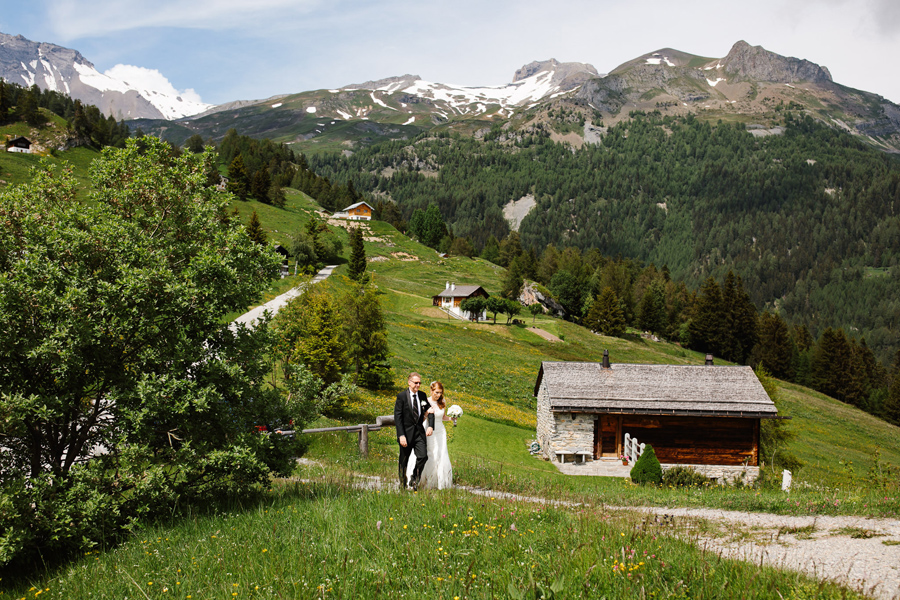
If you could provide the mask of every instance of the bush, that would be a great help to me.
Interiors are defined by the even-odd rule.
[[[704,486],[709,484],[708,478],[691,467],[677,466],[663,472],[662,477],[662,482],[664,486],[683,487]]]
[[[644,484],[650,483],[658,485],[662,483],[662,468],[651,445],[646,445],[643,452],[636,462],[630,473],[633,483]]]

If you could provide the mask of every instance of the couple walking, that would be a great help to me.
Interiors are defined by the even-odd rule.
[[[401,489],[409,487],[415,490],[422,486],[433,489],[444,489],[452,486],[452,470],[447,447],[447,437],[444,422],[456,419],[447,416],[442,384],[436,381],[431,384],[431,397],[420,391],[421,376],[413,371],[408,378],[408,389],[398,394],[394,410],[394,420],[400,448],[399,459],[399,476]]]

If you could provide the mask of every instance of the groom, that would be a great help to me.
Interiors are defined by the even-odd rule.
[[[406,470],[410,456],[415,450],[415,466],[409,484],[413,489],[417,488],[424,466],[428,459],[427,455],[426,436],[432,435],[434,424],[434,415],[429,413],[427,431],[423,430],[422,423],[423,417],[429,408],[426,394],[419,390],[421,383],[421,378],[418,373],[414,372],[408,376],[408,389],[399,393],[396,400],[394,410],[394,420],[400,448],[399,459],[399,470],[400,488],[404,490],[407,486]]]

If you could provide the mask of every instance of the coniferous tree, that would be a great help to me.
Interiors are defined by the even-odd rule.
[[[9,99],[9,94],[7,90],[7,86],[3,78],[0,78],[0,124],[5,123],[8,119],[8,115],[11,105]]]
[[[373,285],[352,285],[345,299],[345,309],[346,317],[344,326],[348,358],[353,366],[355,383],[371,389],[381,388],[390,385],[392,381],[392,374],[389,360],[388,335],[378,293]]]
[[[259,244],[263,245],[267,244],[267,237],[265,232],[262,228],[259,218],[255,210],[253,211],[247,226],[247,233],[251,240]]]
[[[227,190],[235,195],[241,200],[247,200],[249,192],[249,174],[245,166],[243,156],[239,153],[231,162],[228,169],[228,179]]]
[[[884,419],[896,425],[900,426],[900,350],[898,350],[891,373],[889,391],[882,408],[882,415]]]
[[[369,278],[366,274],[366,269],[367,263],[362,230],[359,226],[350,230],[350,242],[351,254],[348,266],[348,277],[354,281],[361,284],[366,284]]]
[[[507,269],[502,281],[501,297],[509,299],[518,299],[524,285],[524,279],[521,274],[521,267],[517,258]]]
[[[621,303],[612,287],[607,286],[594,301],[584,323],[590,330],[605,336],[621,337],[626,332],[626,323]]]
[[[492,234],[488,239],[483,248],[480,255],[481,258],[495,264],[499,264],[500,256],[499,247],[499,243],[495,237]]]
[[[714,278],[709,277],[701,288],[696,312],[689,326],[689,331],[691,347],[697,350],[720,356],[724,346],[725,326],[723,315],[725,314],[721,290]]]
[[[252,175],[250,194],[257,200],[261,202],[268,203],[270,202],[269,191],[272,184],[271,177],[267,168],[263,166]]]
[[[667,319],[665,289],[662,279],[654,279],[646,289],[639,307],[639,325],[643,330],[655,333],[661,333],[665,331],[667,327]]]
[[[763,368],[774,377],[781,379],[791,380],[793,373],[792,358],[794,351],[787,324],[778,313],[763,312],[759,315],[758,336],[758,341],[751,354],[750,361],[753,366]]]

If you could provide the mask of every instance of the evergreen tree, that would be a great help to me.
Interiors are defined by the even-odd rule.
[[[787,324],[778,313],[763,312],[759,317],[758,325],[759,339],[751,355],[750,362],[755,367],[764,369],[774,377],[782,379],[791,380],[793,373],[792,358],[794,351]]]
[[[568,318],[575,322],[579,321],[582,316],[581,310],[583,305],[583,295],[586,287],[579,281],[576,275],[565,269],[560,269],[553,276],[550,283],[550,289],[566,311]],[[520,259],[514,261],[518,263]]]
[[[607,286],[595,300],[585,320],[584,325],[594,332],[606,336],[621,337],[626,332],[626,324],[620,301],[612,287]]]
[[[500,243],[499,252],[499,265],[509,268],[515,258],[516,259],[522,252],[522,248],[518,232],[513,231]]]
[[[261,202],[268,203],[270,202],[269,191],[272,184],[270,173],[266,167],[262,167],[253,174],[251,182],[251,188],[250,193],[255,199]]]
[[[199,134],[195,134],[186,139],[184,145],[187,150],[195,154],[198,154],[204,151],[204,142],[202,136]]]
[[[369,278],[366,274],[366,268],[367,264],[362,229],[359,227],[354,227],[350,232],[350,242],[351,254],[348,266],[348,277],[354,281],[361,284],[366,284]]]
[[[373,285],[362,285],[352,285],[345,299],[346,315],[344,326],[348,357],[354,369],[355,383],[371,389],[378,389],[392,384],[392,374],[389,362],[388,334],[377,290]]]
[[[267,244],[267,237],[265,232],[262,228],[259,218],[255,210],[251,214],[247,227],[247,233],[251,240],[259,244],[263,245]]]
[[[481,258],[495,264],[499,264],[500,257],[499,244],[496,237],[495,238],[492,234],[488,239],[483,248],[480,255]]]
[[[228,178],[227,191],[231,192],[241,200],[246,200],[249,193],[249,174],[245,166],[243,156],[239,153],[231,162],[228,169]]]
[[[892,369],[888,395],[883,404],[882,415],[884,419],[896,425],[900,426],[900,350],[898,350]]]
[[[661,279],[654,279],[646,289],[639,307],[639,325],[642,330],[660,334],[665,331],[667,327],[667,322],[666,301],[664,284]]]
[[[507,269],[502,281],[501,297],[509,299],[518,299],[522,291],[524,284],[524,279],[521,274],[521,268],[518,260],[514,260]]]
[[[3,78],[0,78],[0,124],[4,124],[8,119],[8,115],[11,104],[9,100],[9,94],[7,90],[7,86]]]
[[[701,288],[694,317],[689,326],[689,331],[691,347],[702,352],[711,353],[720,357],[724,346],[725,329],[723,300],[720,288],[714,278],[709,277]]]

